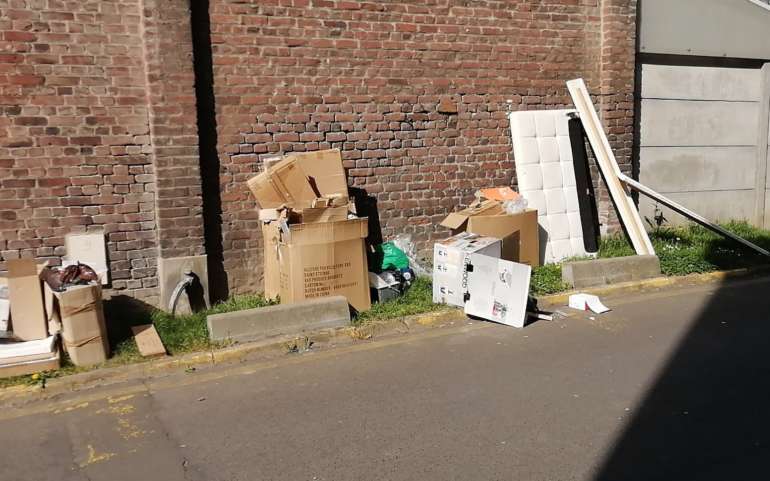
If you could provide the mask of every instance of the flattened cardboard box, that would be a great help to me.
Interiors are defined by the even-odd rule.
[[[462,231],[502,239],[502,246],[501,259],[526,264],[532,267],[539,266],[540,262],[539,236],[537,216],[537,209],[528,209],[518,214],[507,214],[496,201],[484,201],[481,207],[473,207],[448,215],[440,225],[451,229],[454,236]],[[494,204],[499,205],[499,210],[495,209]]]
[[[80,366],[99,364],[106,361],[109,350],[107,335],[103,311],[101,286],[97,285],[73,286],[62,292],[53,293],[57,300],[58,308],[61,316],[63,345],[75,365]]]
[[[10,308],[10,327],[16,337],[24,341],[43,339],[48,337],[47,321],[45,313],[43,293],[38,266],[33,259],[16,259],[7,261]]]
[[[280,234],[280,239],[277,244],[277,255],[274,262],[266,260],[265,266],[266,290],[270,279],[275,279],[275,269],[278,268],[280,303],[289,303],[305,299],[341,295],[346,297],[350,305],[359,312],[369,310],[371,305],[364,238],[368,235],[368,222],[366,217],[335,222],[287,225]],[[266,228],[275,232],[281,228],[271,225]]]
[[[268,224],[262,223],[263,245],[263,257],[264,267],[263,271],[264,279],[264,294],[266,298],[272,300],[277,299],[280,294],[280,268],[278,260],[278,245],[280,237],[280,230],[278,222],[272,222]]]

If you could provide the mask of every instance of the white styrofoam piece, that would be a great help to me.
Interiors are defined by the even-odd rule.
[[[510,113],[510,120],[519,192],[527,199],[529,206],[538,210],[538,222],[544,234],[540,235],[541,251],[545,251],[544,262],[549,263],[558,262],[567,258],[588,255],[584,248],[572,154],[569,136],[568,115],[574,110],[546,110],[544,111],[523,111]]]
[[[52,353],[54,350],[54,346],[55,336],[49,336],[49,337],[42,339],[30,341],[9,343],[0,343],[0,360],[15,357],[37,355]]]
[[[524,327],[531,272],[531,266],[512,262],[480,254],[470,254],[470,264],[474,267],[467,272],[467,280],[468,299],[463,310],[466,314],[497,322],[519,328]]]
[[[498,259],[501,254],[501,243],[500,239],[485,237],[470,233],[464,232],[443,241],[434,244],[433,295],[433,302],[447,304],[462,307],[465,303],[465,295],[467,291],[467,266],[469,262],[469,256],[474,253],[481,253]]]
[[[583,293],[574,294],[569,296],[569,307],[572,308],[585,311],[589,309],[595,313],[600,314],[611,310],[604,305],[603,305],[598,296]]]

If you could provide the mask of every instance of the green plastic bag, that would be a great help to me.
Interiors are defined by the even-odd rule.
[[[380,264],[380,271],[391,269],[400,270],[409,268],[409,260],[405,253],[391,242],[386,242],[378,246],[377,250],[381,250],[382,254],[382,260]]]

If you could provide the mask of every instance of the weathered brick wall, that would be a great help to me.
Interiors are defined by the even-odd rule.
[[[427,249],[430,240],[447,233],[436,225],[449,211],[468,202],[477,188],[492,185],[516,185],[507,115],[512,110],[564,107],[570,103],[564,80],[583,76],[595,95],[622,164],[629,162],[632,131],[633,60],[635,0],[475,1],[455,0],[411,1],[287,0],[210,0],[219,160],[221,164],[224,258],[233,291],[261,289],[261,249],[255,205],[244,184],[258,169],[262,159],[270,154],[335,147],[342,149],[350,184],[376,196],[385,237],[406,231]]]
[[[0,0],[0,239],[0,271],[5,260],[21,256],[45,258],[56,264],[63,253],[63,235],[72,231],[104,229],[107,235],[114,290],[157,303],[157,258],[203,254],[206,243],[216,262],[223,255],[230,291],[260,291],[262,255],[255,203],[244,185],[266,155],[332,147],[342,148],[350,184],[376,197],[384,236],[410,232],[423,250],[446,231],[436,226],[446,213],[468,202],[477,188],[489,185],[516,185],[507,114],[518,109],[560,108],[571,104],[563,81],[582,75],[589,84],[623,168],[629,171],[633,136],[633,69],[635,0],[472,1],[208,0],[193,5],[209,4],[212,86],[194,80],[189,1],[183,0]],[[210,88],[216,115],[208,122],[209,99],[197,107],[207,115],[202,139],[196,132],[196,86],[200,95]],[[208,206],[207,238],[204,242],[200,161],[205,165]],[[615,225],[605,189],[598,189],[606,225]],[[195,24],[198,47],[209,41],[207,18]],[[198,74],[207,73],[207,49],[197,49]],[[221,200],[221,254],[217,228]],[[199,158],[198,141],[208,152]]]
[[[199,176],[197,169],[197,145],[188,5],[186,1],[122,0],[0,0],[0,153],[0,271],[7,259],[35,256],[56,265],[64,253],[63,236],[71,231],[102,230],[106,233],[114,291],[157,303],[156,256],[202,253]]]

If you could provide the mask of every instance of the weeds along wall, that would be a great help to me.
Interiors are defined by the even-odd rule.
[[[255,203],[244,184],[267,156],[286,152],[340,147],[350,184],[376,198],[383,234],[411,233],[422,250],[447,233],[437,223],[449,212],[468,203],[477,187],[516,184],[508,119],[509,111],[570,106],[565,80],[583,76],[592,92],[621,166],[629,172],[633,134],[633,97],[636,1],[632,0],[425,0],[419,1],[271,0],[0,0],[0,271],[8,258],[35,257],[57,264],[63,254],[63,235],[72,231],[103,229],[107,233],[113,295],[123,294],[158,304],[157,259],[208,254],[210,270],[229,293],[262,290],[262,248]],[[598,189],[604,225],[615,225],[606,191]]]

